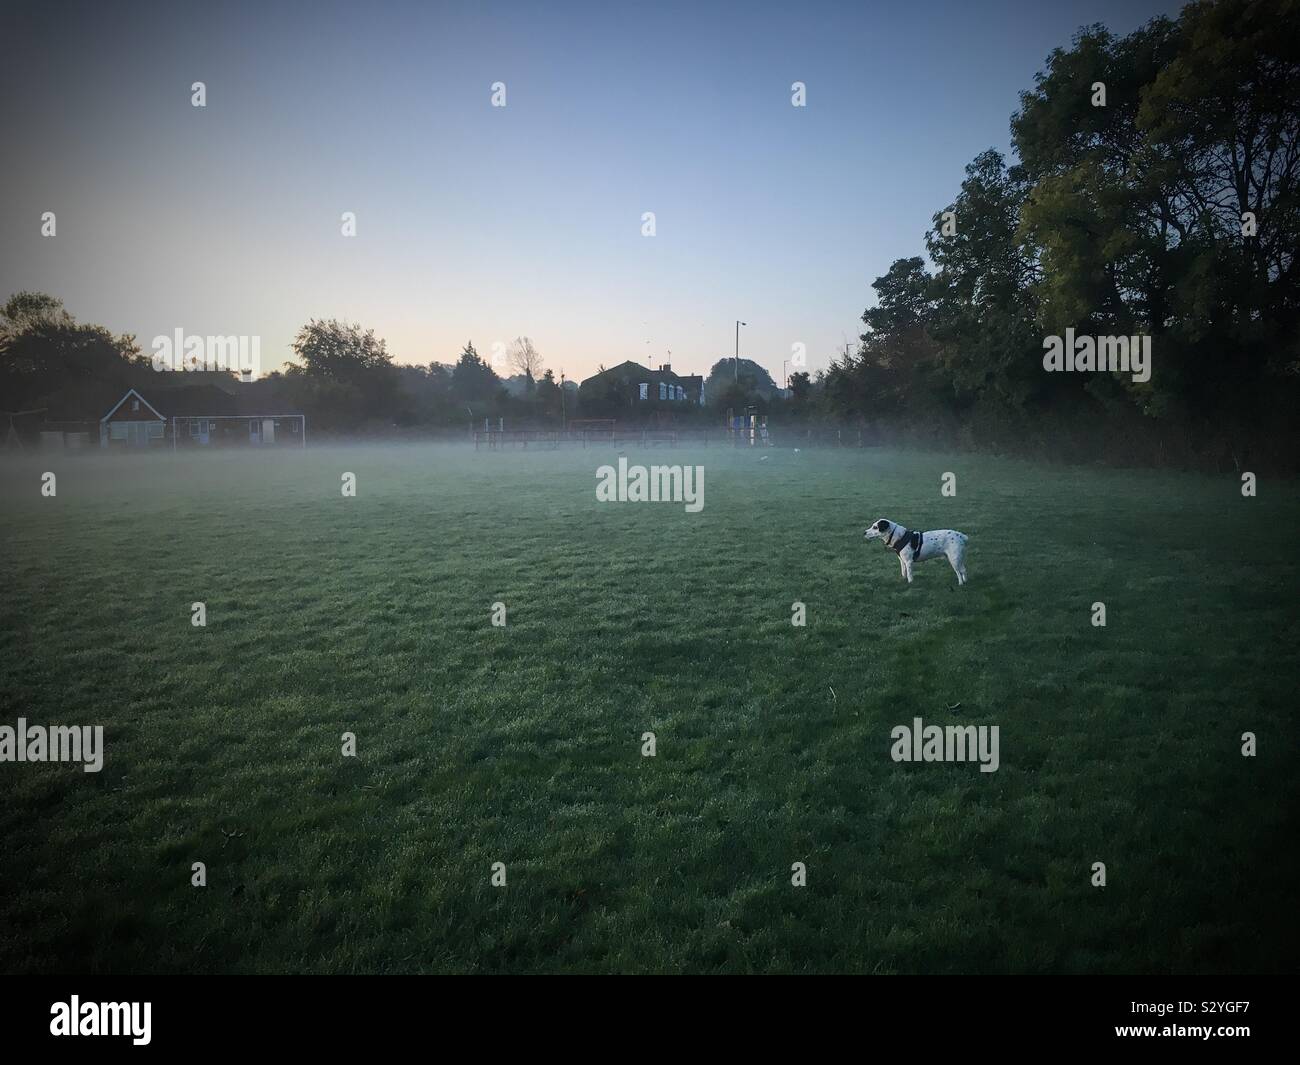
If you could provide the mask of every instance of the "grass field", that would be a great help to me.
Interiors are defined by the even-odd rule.
[[[107,756],[98,775],[69,764],[0,764],[0,970],[124,972],[652,971],[729,972],[1214,972],[1295,970],[1297,887],[1295,737],[1300,489],[1264,479],[1257,499],[1242,499],[1238,478],[1050,467],[985,458],[884,452],[629,452],[629,460],[703,463],[706,505],[596,503],[595,470],[612,452],[476,454],[465,447],[356,447],[252,457],[242,453],[27,459],[0,466],[0,723],[104,724]],[[1000,765],[893,763],[889,730],[918,716],[928,723],[1000,725]],[[882,515],[919,528],[956,527],[971,535],[966,589],[942,560],[921,564],[908,588],[893,556],[861,533]],[[190,887],[192,862],[207,863],[208,887]],[[58,473],[56,498],[39,495],[45,469]],[[1241,757],[1242,732],[1258,734],[1258,757]],[[957,497],[940,497],[942,472],[957,473]],[[790,886],[793,862],[807,863],[808,887]],[[358,474],[356,498],[340,495],[342,472]],[[207,628],[190,625],[193,601],[206,603]],[[793,601],[807,604],[807,627],[791,626]],[[358,757],[340,755],[345,731],[357,734]],[[493,602],[506,603],[507,626],[489,624]],[[657,756],[641,756],[643,732],[657,734]],[[1106,863],[1107,887],[1090,886],[1095,861]],[[1107,627],[1091,625],[1093,602],[1106,603]],[[508,867],[504,889],[489,882],[496,861]]]

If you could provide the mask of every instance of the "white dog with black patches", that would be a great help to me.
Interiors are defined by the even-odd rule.
[[[968,537],[963,533],[952,530],[912,531],[903,526],[886,519],[879,519],[865,530],[864,539],[882,539],[886,547],[898,553],[902,574],[908,582],[912,582],[912,570],[915,563],[942,555],[948,559],[958,579],[959,585],[964,585],[967,581],[964,559]]]

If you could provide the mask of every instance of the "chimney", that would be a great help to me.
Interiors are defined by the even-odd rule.
[[[662,363],[661,368],[662,372],[667,373],[671,373],[671,363]]]

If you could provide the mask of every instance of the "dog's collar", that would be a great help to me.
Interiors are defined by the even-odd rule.
[[[897,542],[893,541],[894,530],[891,530],[891,538],[886,546],[900,555],[903,549],[910,545],[913,549],[914,556],[919,555],[923,533],[919,531],[911,531],[904,534]]]

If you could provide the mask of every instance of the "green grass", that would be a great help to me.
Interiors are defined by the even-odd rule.
[[[0,972],[562,971],[1171,972],[1293,971],[1297,955],[1295,713],[1300,491],[1265,479],[1257,499],[1242,499],[1236,478],[1050,467],[975,457],[866,452],[636,452],[628,460],[704,463],[706,507],[596,503],[595,470],[612,452],[500,453],[413,446],[284,453],[29,459],[0,467],[0,723],[104,724],[107,760],[99,775],[61,764],[0,764]],[[889,731],[912,720],[1001,726],[1001,768],[891,762]],[[970,585],[960,590],[943,560],[921,564],[908,588],[893,556],[861,534],[876,517],[968,532]],[[57,498],[39,496],[42,470],[58,472]],[[191,862],[207,862],[207,889],[190,887]],[[341,758],[342,732],[356,732],[360,757]],[[359,475],[357,498],[340,496],[341,472]],[[1240,756],[1243,731],[1259,735],[1259,757]],[[792,601],[807,603],[808,627],[790,626]],[[207,628],[190,626],[191,602],[207,603]],[[957,473],[958,496],[940,497],[940,474]],[[642,732],[657,733],[658,757],[641,757]],[[791,887],[792,862],[807,863],[808,887]],[[1090,887],[1092,862],[1106,862],[1108,886]],[[490,626],[491,603],[506,602],[508,626]],[[1092,602],[1106,602],[1108,627],[1090,625]],[[508,865],[504,890],[488,882],[495,861]]]

